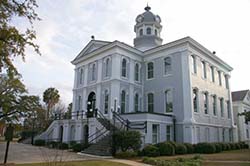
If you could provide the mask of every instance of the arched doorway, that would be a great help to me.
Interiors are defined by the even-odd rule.
[[[59,142],[62,142],[63,140],[63,126],[60,126],[59,133]]]
[[[86,146],[88,143],[89,132],[89,128],[88,125],[85,125],[84,128],[84,142]]]
[[[93,117],[94,116],[94,112],[96,108],[96,94],[93,92],[91,92],[88,97],[87,106],[87,117]]]

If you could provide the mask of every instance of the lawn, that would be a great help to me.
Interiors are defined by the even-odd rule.
[[[241,150],[237,150],[229,151],[213,154],[200,154],[201,158],[202,158],[202,166],[226,166],[250,166],[250,149],[243,149]],[[185,155],[167,156],[158,157],[156,158],[167,160],[174,160],[178,158],[191,158],[195,156],[195,154],[187,154],[189,155]]]
[[[201,157],[205,160],[222,161],[249,161],[250,163],[250,149],[244,149],[240,150],[237,150],[227,151],[219,153],[211,154],[200,154]],[[191,158],[196,154],[191,154],[189,155],[184,155],[168,156],[158,157],[158,158],[170,160],[178,158]]]
[[[99,161],[95,160],[96,161],[82,161],[68,162],[64,162],[55,164],[41,163],[24,164],[15,164],[18,166],[53,166],[51,165],[56,166],[128,166],[128,165],[120,163],[108,161],[100,160]]]

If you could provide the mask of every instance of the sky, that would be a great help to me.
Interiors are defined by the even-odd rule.
[[[135,34],[133,30],[136,16],[144,12],[144,8],[148,3],[153,13],[161,17],[163,28],[161,34],[164,44],[184,37],[190,36],[211,51],[216,51],[216,55],[235,69],[231,72],[231,91],[250,89],[250,6],[250,0],[177,0],[69,0],[36,0],[39,6],[36,11],[42,20],[35,22],[34,27],[37,34],[37,38],[36,42],[40,47],[41,57],[27,48],[25,63],[18,58],[14,61],[30,94],[42,96],[42,94],[47,88],[52,87],[58,89],[62,100],[66,105],[72,102],[72,93],[74,78],[74,66],[70,63],[91,39],[91,35],[94,35],[96,40],[103,40],[112,41],[117,40],[132,45]],[[25,27],[27,23],[19,20],[15,22],[18,27]]]

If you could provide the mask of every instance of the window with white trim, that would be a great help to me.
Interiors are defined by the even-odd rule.
[[[148,100],[148,112],[152,112],[150,113],[154,112],[154,94],[153,93],[149,93],[147,96]]]
[[[137,62],[135,65],[135,81],[139,81],[139,64]]]
[[[224,117],[224,100],[225,99],[221,98],[220,98],[219,102],[220,100],[220,105],[221,117]]]
[[[206,67],[206,62],[204,61],[200,62],[202,63],[202,78],[206,79],[207,78]]]
[[[216,95],[213,95],[212,98],[213,114],[215,117],[217,114],[217,102]]]
[[[146,30],[147,35],[151,35],[151,28],[149,26]]]
[[[191,72],[194,74],[198,73],[197,72],[196,57],[194,55],[191,55]]]
[[[79,77],[79,83],[80,85],[83,84],[84,76],[84,72],[83,68],[80,68]]]
[[[159,125],[155,124],[153,124],[152,127],[152,143],[154,144],[158,143],[159,135]]]
[[[228,99],[226,102],[226,105],[228,117],[230,120],[231,116],[230,105],[230,101]]]
[[[137,92],[134,97],[134,110],[135,112],[139,112],[139,96]]]
[[[121,95],[121,113],[125,113],[126,111],[126,93],[123,89]]]
[[[214,67],[212,66],[210,66],[210,71],[211,77],[210,75],[211,81],[211,82],[215,82],[214,71]]]
[[[198,90],[197,89],[193,89],[193,108],[194,112],[198,112]]]
[[[171,62],[171,58],[170,57],[166,57],[165,59],[164,57],[164,75],[170,74],[171,72],[172,68],[171,65],[172,67]]]
[[[154,66],[153,62],[149,62],[147,65],[147,78],[150,79],[154,77]]]
[[[172,126],[171,125],[167,125],[166,128],[166,141],[171,141],[172,139],[171,130],[172,132]]]
[[[208,93],[206,92],[204,93],[203,94],[203,99],[204,109],[204,113],[207,114],[208,114]]]
[[[105,62],[105,77],[109,77],[110,75],[110,60],[108,57]]]
[[[104,95],[104,114],[108,114],[109,102],[109,95],[108,90],[105,90]]]
[[[218,76],[219,84],[221,87],[222,84],[221,71],[218,71]]]
[[[94,81],[96,78],[96,66],[95,62],[92,66],[91,80]]]
[[[128,60],[124,59],[122,61],[122,77],[127,77],[127,61]]]
[[[173,112],[173,97],[172,90],[166,90],[165,93],[165,112],[168,113]]]

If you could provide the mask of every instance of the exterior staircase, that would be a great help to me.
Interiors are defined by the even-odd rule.
[[[89,146],[89,147],[82,151],[84,153],[95,155],[104,156],[111,156],[111,135],[109,134],[105,136],[100,139],[100,140],[93,144]]]

